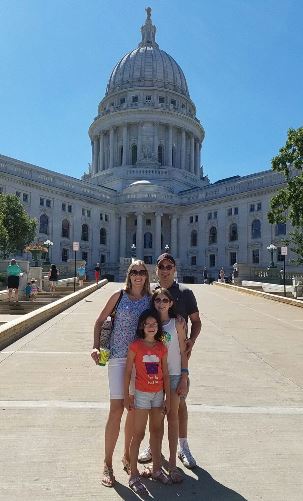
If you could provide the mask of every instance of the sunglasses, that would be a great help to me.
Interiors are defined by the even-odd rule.
[[[134,270],[131,270],[129,274],[131,275],[129,276],[145,276],[147,275],[147,271],[145,270],[138,270],[132,269]]]
[[[168,271],[172,270],[174,266],[172,265],[165,265],[167,266],[160,264],[158,265],[158,269],[163,270],[168,270]]]
[[[159,304],[160,303],[168,304],[171,301],[167,298],[162,298],[158,297],[156,298],[155,298],[154,302]]]

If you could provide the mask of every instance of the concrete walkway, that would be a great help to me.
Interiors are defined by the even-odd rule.
[[[151,494],[149,499],[162,500],[174,499],[208,501],[303,501],[303,390],[302,356],[303,352],[303,317],[301,309],[228,290],[224,288],[197,284],[193,289],[197,296],[203,317],[203,332],[195,347],[190,363],[191,389],[188,399],[190,414],[189,442],[199,465],[194,471],[185,470],[186,479],[181,486],[162,486],[150,481],[146,483]],[[106,369],[93,365],[89,355],[92,342],[92,330],[95,319],[109,296],[119,286],[111,283],[38,328],[0,353],[0,501],[84,500],[132,500],[139,499],[127,488],[127,476],[121,469],[122,436],[119,440],[114,465],[118,482],[115,489],[108,489],[100,485],[103,433],[107,412],[108,395]],[[167,456],[167,444],[165,439],[164,452]]]

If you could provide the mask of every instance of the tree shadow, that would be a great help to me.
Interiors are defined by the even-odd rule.
[[[184,474],[184,479],[183,483],[166,486],[150,479],[141,479],[148,490],[148,494],[141,496],[137,495],[126,486],[116,481],[114,489],[121,498],[125,501],[134,501],[139,499],[151,501],[158,501],[175,499],[179,499],[183,501],[193,501],[193,497],[200,501],[249,501],[238,493],[215,480],[207,471],[197,466],[193,471],[195,477],[189,476],[182,470]]]

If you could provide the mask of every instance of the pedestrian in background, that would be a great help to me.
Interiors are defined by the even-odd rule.
[[[8,296],[9,302],[18,302],[18,292],[20,280],[20,276],[22,276],[22,271],[18,264],[17,264],[15,259],[11,259],[11,261],[7,268],[7,278]]]
[[[79,286],[82,287],[83,287],[83,283],[85,279],[86,275],[86,271],[85,266],[86,263],[84,262],[79,266],[77,270],[79,281]]]
[[[101,270],[100,265],[101,264],[97,263],[95,269],[94,267],[95,273],[95,280],[98,285],[98,283],[100,278],[100,274]]]
[[[50,290],[51,292],[55,292],[56,290],[56,286],[58,279],[59,275],[59,271],[56,266],[55,264],[51,264],[51,267],[48,274],[49,278],[50,286]]]

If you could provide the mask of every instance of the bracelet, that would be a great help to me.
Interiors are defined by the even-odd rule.
[[[189,370],[186,368],[181,368],[181,374],[184,373],[188,375],[189,375]]]

